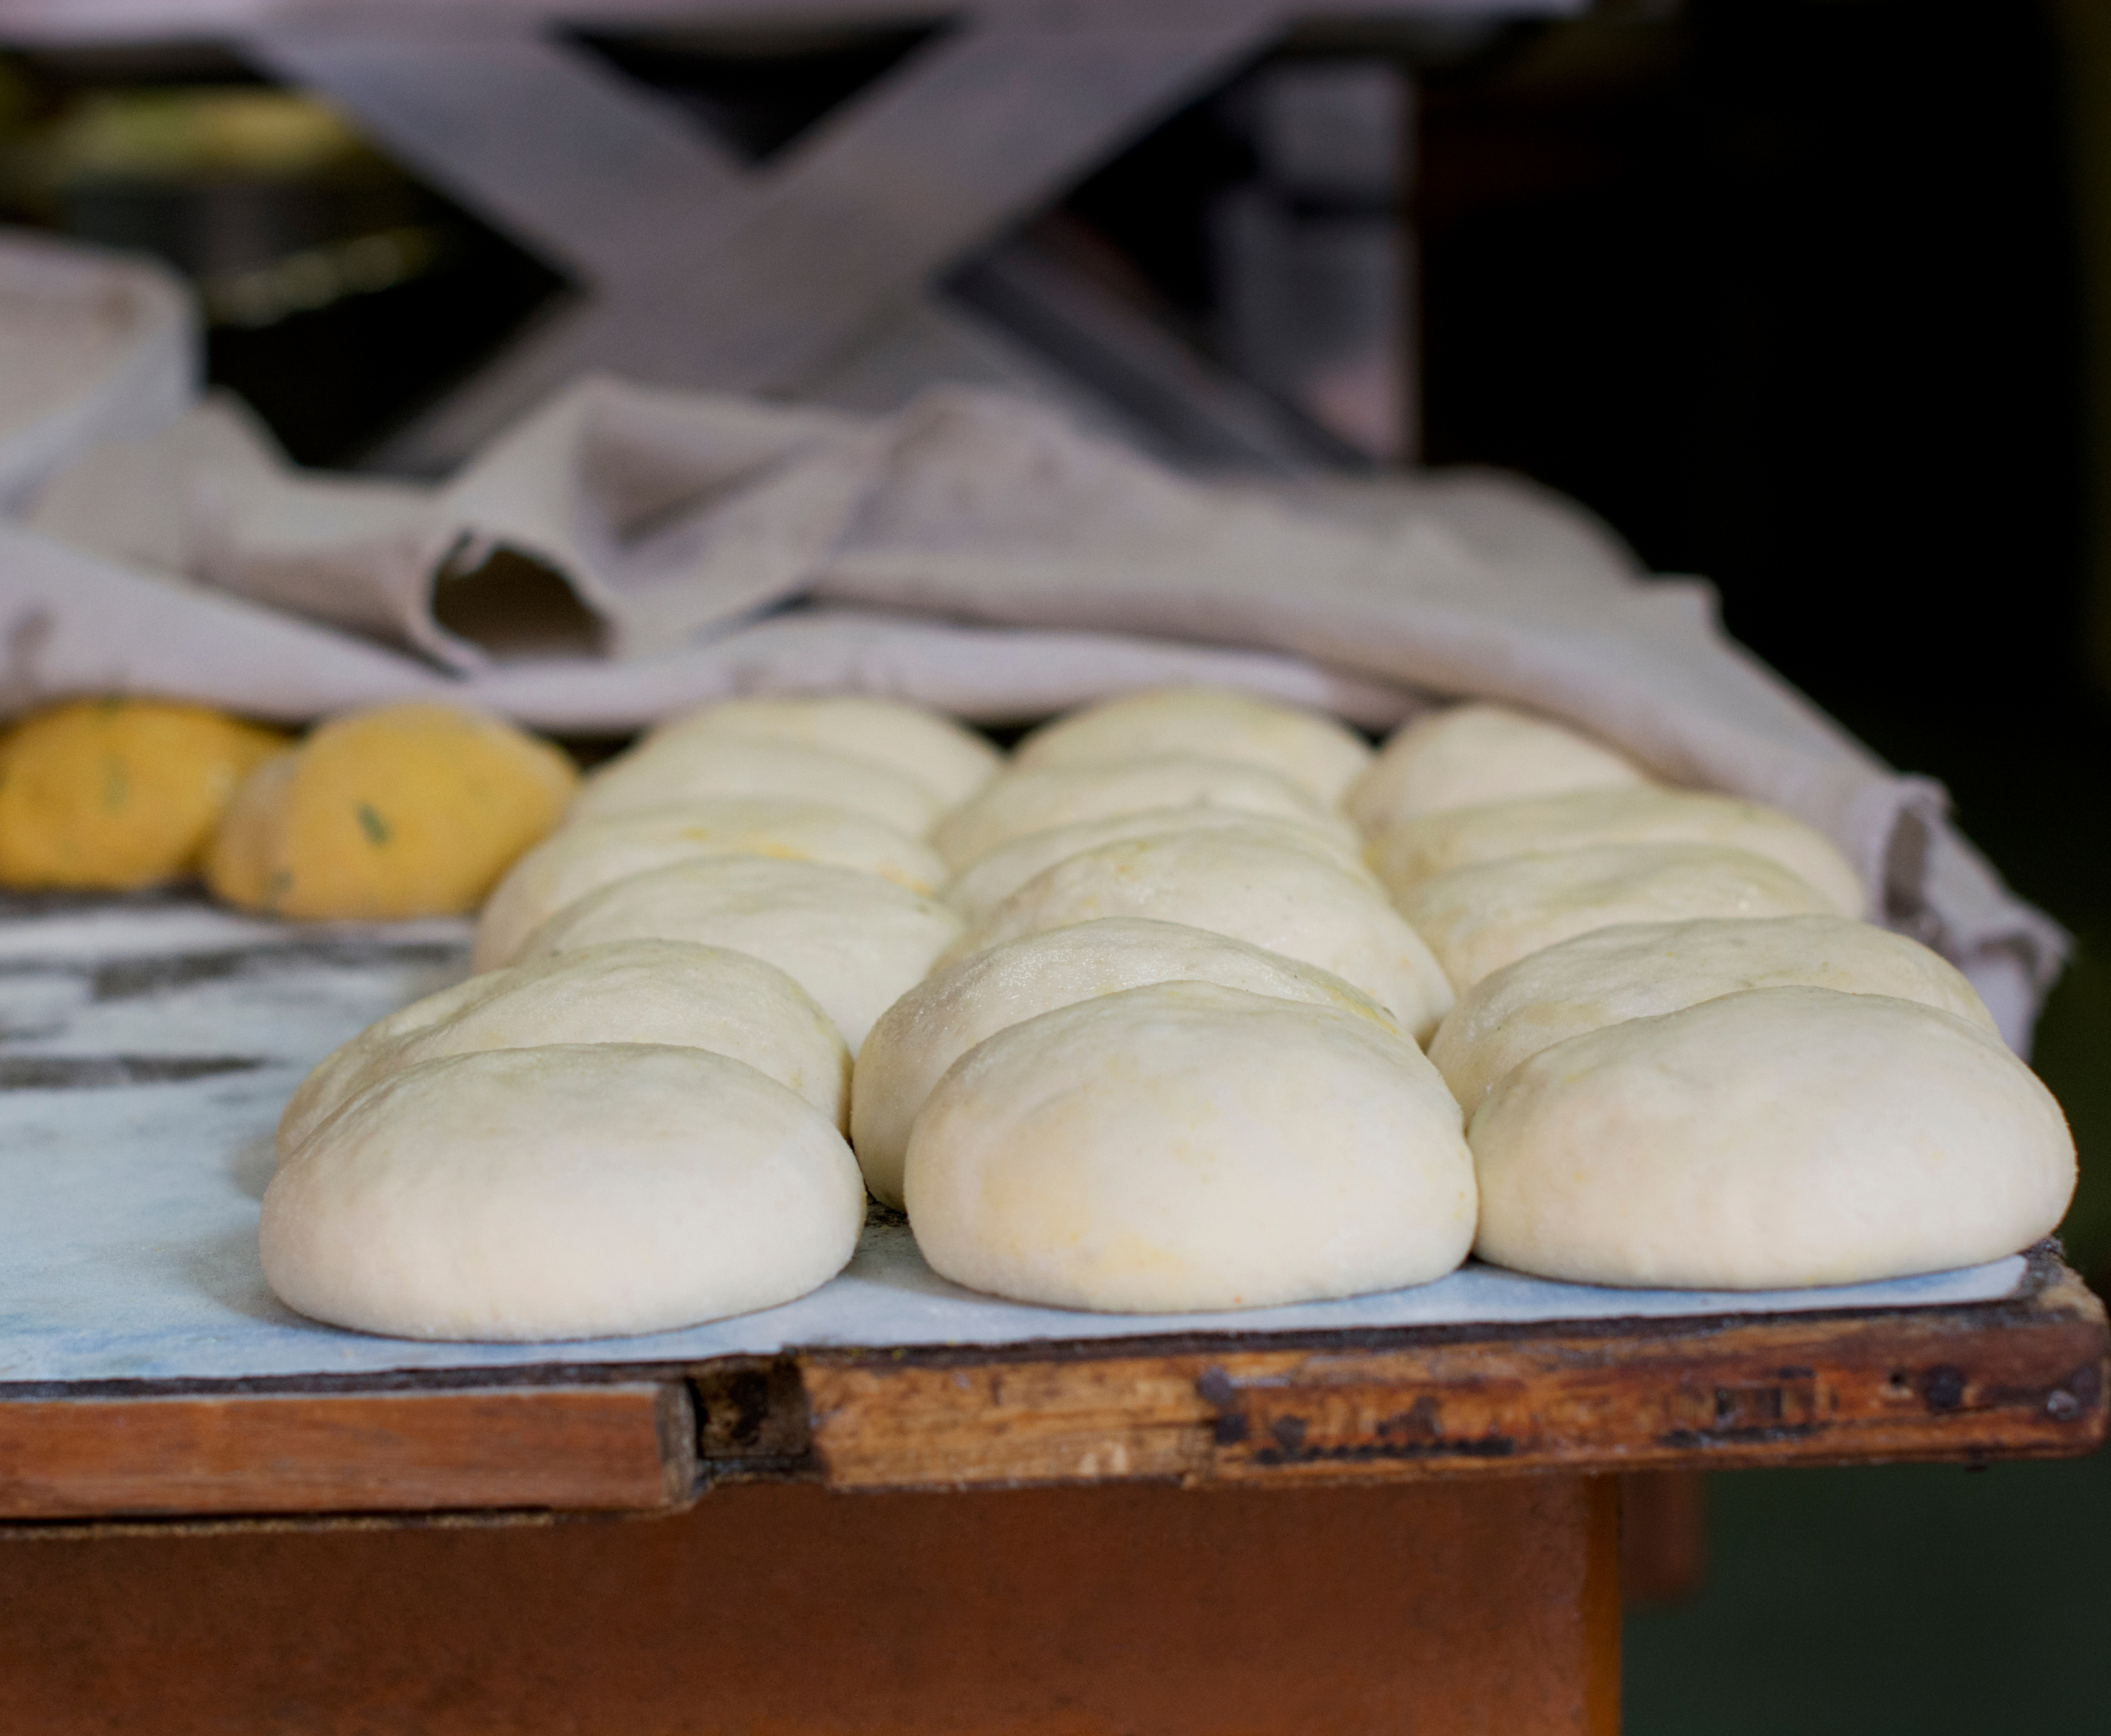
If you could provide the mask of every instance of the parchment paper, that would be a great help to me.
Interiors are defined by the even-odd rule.
[[[735,1320],[649,1337],[516,1345],[424,1344],[367,1336],[306,1322],[278,1304],[265,1283],[255,1250],[256,1202],[272,1170],[271,1133],[284,1099],[314,1059],[381,1014],[459,977],[466,966],[466,927],[455,922],[373,928],[296,927],[242,918],[180,899],[115,905],[0,905],[0,1384],[12,1385],[690,1361],[797,1345],[988,1345],[1199,1331],[1263,1333],[1375,1326],[1645,1317],[1953,1304],[2005,1296],[2022,1277],[2021,1259],[1902,1282],[1767,1293],[1615,1291],[1548,1282],[1475,1265],[1427,1287],[1344,1301],[1222,1314],[1158,1316],[1101,1316],[1007,1303],[962,1289],[932,1274],[899,1222],[871,1225],[848,1271],[798,1303]]]

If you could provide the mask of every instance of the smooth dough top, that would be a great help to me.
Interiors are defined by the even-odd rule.
[[[1503,1073],[1553,1044],[1624,1019],[1656,1016],[1731,993],[1762,987],[1814,986],[1845,992],[1884,995],[1939,1008],[1998,1036],[1994,1020],[1969,981],[1953,966],[1919,942],[1866,923],[1829,915],[1626,924],[1595,930],[1523,957],[1476,984],[1445,1019],[1427,1053],[1470,1115]]]
[[[1393,732],[1376,759],[1347,793],[1345,804],[1359,825],[1374,837],[1409,819],[1432,813],[1588,789],[1636,786],[1651,782],[1645,773],[1617,751],[1565,726],[1498,705],[1475,701],[1416,717]]]
[[[1027,767],[1101,762],[1162,753],[1193,753],[1259,765],[1290,780],[1326,803],[1335,804],[1372,758],[1372,751],[1359,735],[1335,720],[1310,711],[1221,688],[1183,687],[1131,693],[1078,710],[1044,725],[1024,739],[1015,750],[1015,762]]]
[[[1080,853],[1042,872],[995,909],[959,945],[956,956],[1064,925],[1114,917],[1141,917],[1181,923],[1232,937],[1333,973],[1371,996],[1420,1042],[1452,1005],[1452,987],[1425,940],[1366,882],[1311,854],[1227,831],[1177,833],[1120,842]]]
[[[943,888],[941,896],[971,925],[982,920],[1004,900],[1050,866],[1089,848],[1127,839],[1200,831],[1227,831],[1315,854],[1376,886],[1359,848],[1336,835],[1300,822],[1278,819],[1233,809],[1189,806],[1145,810],[1069,824],[1025,835],[996,848],[962,870]]]
[[[1810,986],[1742,991],[1662,1015],[1604,1027],[1543,1050],[1504,1076],[1469,1123],[1483,1200],[1478,1252],[1493,1262],[1558,1280],[1620,1286],[1748,1289],[1847,1284],[1963,1267],[2018,1252],[2055,1229],[2074,1191],[2075,1151],[2057,1102],[2025,1065],[1974,1024],[1916,1002]]]
[[[1747,851],[1706,844],[1619,844],[1513,857],[1453,870],[1394,894],[1397,906],[1430,946],[1460,995],[1507,964],[1576,935],[1618,924],[1673,922],[1702,917],[1762,917],[1836,914],[1831,899],[1779,864]]]
[[[1456,1106],[1423,1055],[1364,1016],[1202,983],[1140,987],[1054,1010],[1000,1031],[967,1053],[947,1072],[915,1122],[906,1165],[907,1207],[919,1247],[938,1273],[979,1290],[1056,1306],[1126,1312],[1171,1312],[1272,1305],[1399,1288],[1439,1278],[1460,1264],[1474,1234],[1475,1190]]]
[[[914,837],[924,837],[950,805],[930,785],[880,762],[803,745],[701,734],[673,736],[636,746],[589,774],[567,814],[571,821],[610,818],[708,797],[764,797],[842,808]]]
[[[962,932],[958,918],[946,906],[872,876],[816,864],[727,856],[680,862],[613,882],[565,907],[532,934],[520,950],[523,962],[617,940],[648,938],[681,939],[753,954],[788,974],[830,1016],[855,1057],[872,1025],[893,1001],[924,976],[935,959]]]
[[[697,1047],[742,1061],[792,1090],[840,1128],[847,1127],[850,1059],[841,1036],[823,1010],[782,970],[747,954],[678,940],[638,939],[593,947],[472,977],[382,1019],[324,1058],[295,1091],[279,1122],[277,1144],[282,1159],[344,1103],[381,1078],[425,1060],[453,1054],[562,1043],[626,1042]]]
[[[1200,981],[1304,1003],[1340,1008],[1365,1019],[1406,1042],[1394,1020],[1364,994],[1331,974],[1224,936],[1169,922],[1119,917],[1077,924],[1012,940],[958,962],[907,992],[876,1024],[860,1053],[854,1086],[853,1143],[870,1189],[884,1204],[901,1205],[902,1165],[913,1119],[938,1080],[960,1055],[1001,1030],[1049,1011],[1094,997],[1164,981]]]
[[[929,785],[949,807],[964,801],[997,773],[1004,757],[988,740],[947,717],[902,702],[849,695],[823,697],[747,698],[723,701],[663,721],[645,737],[648,745],[702,736],[792,743],[878,762]]]
[[[931,839],[941,856],[957,871],[1016,838],[1061,825],[1129,813],[1191,805],[1232,809],[1312,825],[1353,842],[1356,835],[1347,819],[1291,782],[1260,767],[1193,754],[1160,754],[1117,763],[1023,767],[1008,770],[935,828]]]
[[[560,1340],[666,1330],[781,1305],[827,1282],[849,1260],[862,1225],[866,1196],[854,1158],[837,1129],[796,1094],[742,1062],[695,1048],[597,1043],[488,1051],[428,1060],[392,1075],[348,1103],[280,1167],[264,1195],[259,1240],[266,1276],[283,1301],[310,1317],[360,1330],[417,1339]]]
[[[1584,791],[1454,810],[1405,821],[1384,834],[1372,847],[1371,858],[1379,877],[1396,894],[1447,871],[1519,855],[1611,844],[1706,843],[1745,850],[1777,862],[1826,895],[1838,913],[1856,918],[1865,914],[1866,895],[1860,875],[1831,842],[1799,821],[1759,804],[1719,795],[1652,788]]]
[[[521,857],[501,881],[481,912],[472,949],[472,968],[485,971],[511,961],[530,931],[571,902],[621,877],[683,860],[731,854],[815,863],[878,876],[920,894],[932,891],[947,877],[944,866],[924,844],[876,821],[820,804],[753,797],[706,798],[615,819],[569,824]]]

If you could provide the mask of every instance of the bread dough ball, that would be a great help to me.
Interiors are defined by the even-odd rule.
[[[1519,856],[1453,870],[1394,895],[1398,909],[1432,949],[1458,994],[1463,996],[1491,974],[1530,954],[1580,934],[1619,924],[1674,922],[1702,917],[1765,917],[1836,914],[1830,899],[1776,863],[1749,852],[1708,844],[1622,844]]]
[[[302,919],[375,921],[474,910],[514,860],[555,825],[577,782],[572,763],[562,751],[497,718],[444,705],[421,702],[385,705],[319,724],[298,746],[261,762],[241,785],[205,855],[205,877],[215,895],[237,906]]]
[[[1414,717],[1393,733],[1372,764],[1347,794],[1346,807],[1360,826],[1374,837],[1421,814],[1584,790],[1645,785],[1651,781],[1637,765],[1614,750],[1564,726],[1502,705],[1473,701]]]
[[[887,1205],[901,1205],[903,1163],[912,1122],[931,1090],[956,1059],[1001,1029],[1087,999],[1163,981],[1198,981],[1350,1013],[1407,1042],[1395,1021],[1367,996],[1336,976],[1238,940],[1173,922],[1130,918],[1090,922],[1021,938],[962,960],[907,991],[875,1025],[860,1053],[854,1088],[853,1144],[872,1193]]]
[[[487,1051],[429,1060],[392,1075],[346,1105],[281,1165],[264,1195],[259,1240],[266,1277],[285,1304],[312,1318],[363,1331],[420,1339],[522,1340],[575,1339],[664,1331],[784,1304],[828,1281],[848,1262],[863,1224],[865,1194],[850,1149],[828,1120],[791,1091],[741,1062],[695,1048],[596,1043]]]
[[[1338,804],[1345,790],[1372,760],[1372,751],[1364,740],[1333,718],[1221,688],[1186,687],[1130,693],[1057,717],[1027,736],[1015,750],[1015,763],[1023,767],[1089,764],[1167,753],[1195,754],[1256,765],[1276,773],[1329,805]]]
[[[1373,998],[1420,1042],[1452,1004],[1452,989],[1428,945],[1365,882],[1312,854],[1227,831],[1180,833],[1120,842],[1080,853],[1045,871],[1000,905],[962,944],[960,955],[1069,924],[1114,917],[1142,917],[1177,922],[1223,934],[1309,964],[1342,978]]]
[[[1379,877],[1396,894],[1450,870],[1519,855],[1612,844],[1669,843],[1713,844],[1744,850],[1774,860],[1823,894],[1838,913],[1858,918],[1865,913],[1866,898],[1860,875],[1830,841],[1798,820],[1759,804],[1713,794],[1645,788],[1584,791],[1442,813],[1406,821],[1380,837],[1370,853]]]
[[[622,879],[568,905],[531,934],[518,955],[523,963],[616,940],[651,938],[686,940],[752,954],[785,972],[829,1014],[854,1056],[874,1021],[893,1002],[928,973],[935,959],[962,932],[958,918],[944,905],[871,875],[820,865],[723,855],[694,859]]]
[[[285,736],[199,706],[114,697],[66,702],[19,721],[0,740],[0,886],[25,889],[133,890],[181,878],[191,874],[241,782],[255,766],[285,746]]]
[[[1061,825],[1141,811],[1191,806],[1232,809],[1316,826],[1353,844],[1356,836],[1346,819],[1289,781],[1263,768],[1200,756],[1166,754],[1112,764],[1010,768],[935,829],[931,842],[945,861],[957,871],[1015,838]]]
[[[1175,1312],[1267,1306],[1397,1288],[1442,1277],[1462,1260],[1474,1232],[1476,1194],[1456,1106],[1424,1056],[1365,1017],[1202,983],[1140,987],[1047,1013],[996,1033],[953,1065],[918,1116],[908,1148],[905,1191],[915,1238],[935,1271],[965,1286],[1029,1302],[1106,1311]]]
[[[618,879],[679,861],[731,855],[812,862],[875,875],[920,894],[932,891],[946,876],[943,864],[921,842],[864,817],[816,804],[753,797],[721,797],[700,800],[629,816],[568,825],[518,862],[495,891],[480,916],[472,951],[472,968],[486,970],[510,962],[532,929],[572,902]]]
[[[1271,819],[1236,810],[1190,806],[1147,810],[1074,823],[1025,835],[996,848],[964,868],[947,883],[940,895],[971,925],[985,919],[996,906],[1044,870],[1069,857],[1100,845],[1134,838],[1201,831],[1226,831],[1314,854],[1376,887],[1358,848],[1332,833],[1318,831],[1302,823]]]
[[[781,970],[746,954],[680,940],[641,939],[592,947],[476,976],[382,1019],[324,1058],[296,1090],[278,1123],[277,1148],[282,1159],[340,1106],[380,1079],[426,1060],[454,1054],[569,1043],[628,1042],[701,1048],[744,1062],[798,1094],[839,1129],[847,1128],[851,1059],[837,1028],[818,1005]]]
[[[1627,924],[1593,931],[1529,955],[1479,982],[1447,1014],[1427,1053],[1469,1115],[1502,1075],[1540,1051],[1565,1039],[1626,1019],[1656,1016],[1722,996],[1761,987],[1805,986],[1893,996],[1948,1011],[1998,1037],[1998,1028],[1975,990],[1958,969],[1920,943],[1868,924],[1829,915]]]
[[[591,773],[568,813],[570,821],[610,818],[711,797],[761,797],[818,803],[861,814],[909,836],[923,837],[949,806],[931,787],[884,764],[800,745],[694,734],[640,745]]]
[[[1478,1252],[1490,1261],[1543,1276],[1595,1284],[1742,1290],[1856,1283],[1966,1266],[2017,1252],[2053,1231],[2065,1210],[2075,1179],[2074,1147],[2057,1102],[2026,1066],[1973,1023],[1916,1002],[1808,986],[1736,992],[1661,1016],[1614,1025],[1547,1048],[1502,1077],[1469,1124],[1482,1196]]]
[[[646,736],[648,745],[703,737],[785,742],[875,761],[913,777],[936,791],[947,807],[963,802],[997,774],[1004,757],[989,740],[938,712],[899,702],[856,696],[747,698],[724,701],[664,721]]]

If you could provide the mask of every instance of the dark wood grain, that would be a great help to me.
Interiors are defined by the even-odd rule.
[[[1973,1307],[1373,1334],[1363,1342],[1280,1349],[1189,1344],[1141,1353],[1130,1350],[815,1354],[799,1359],[815,1462],[831,1485],[860,1488],[1170,1477],[1184,1482],[1376,1481],[1659,1468],[2062,1456],[2091,1451],[2105,1439],[2108,1337],[2102,1305],[2071,1273],[2051,1260],[2023,1299]]]
[[[689,1394],[678,1382],[357,1393],[33,1399],[0,1405],[0,1516],[12,1520],[161,1515],[409,1512],[475,1509],[665,1510],[689,1499],[695,1488],[695,1436]]]

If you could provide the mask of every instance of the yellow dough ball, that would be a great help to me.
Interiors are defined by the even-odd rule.
[[[438,704],[405,703],[347,715],[319,725],[300,745],[262,763],[241,787],[205,857],[206,880],[215,894],[236,905],[305,919],[379,919],[465,912],[476,908],[512,860],[554,827],[578,780],[564,752],[495,718]]]
[[[283,735],[199,706],[112,696],[66,703],[27,717],[0,740],[0,884],[16,888],[135,889],[180,878],[196,870],[202,850],[246,774],[284,743]]]

